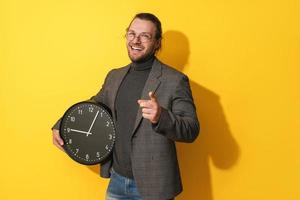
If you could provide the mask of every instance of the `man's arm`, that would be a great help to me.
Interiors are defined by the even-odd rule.
[[[152,126],[155,131],[156,132],[165,136],[170,139],[175,141],[186,142],[193,142],[197,137],[199,133],[200,129],[199,121],[198,120],[195,106],[193,100],[192,93],[190,87],[189,81],[187,76],[183,76],[183,77],[179,82],[173,95],[172,101],[171,110],[161,107],[159,119],[157,123],[153,123]]]

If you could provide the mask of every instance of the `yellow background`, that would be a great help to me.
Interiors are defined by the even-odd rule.
[[[98,177],[99,166],[89,167],[77,164],[53,145],[50,128],[69,106],[79,101],[88,99],[98,91],[106,75],[109,70],[129,63],[126,50],[124,37],[125,29],[136,12],[153,12],[162,20],[164,35],[163,48],[157,57],[187,74],[190,78],[194,96],[202,126],[201,136],[192,144],[178,144],[178,152],[185,191],[179,196],[177,200],[236,200],[273,199],[300,200],[299,182],[300,178],[299,119],[300,25],[300,4],[298,0],[246,0],[178,1],[170,0],[160,1],[132,0],[122,1],[80,0],[0,0],[0,128],[1,132],[0,147],[0,200],[28,199],[33,200],[63,199],[82,200],[102,200],[109,180]]]

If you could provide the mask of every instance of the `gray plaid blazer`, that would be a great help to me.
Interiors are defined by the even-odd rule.
[[[141,109],[139,109],[135,120],[134,128],[131,135],[132,143],[131,157],[132,161],[132,170],[137,187],[143,200],[160,200],[171,199],[183,191],[176,151],[175,141],[184,142],[193,142],[199,134],[199,124],[193,99],[189,83],[188,77],[182,73],[164,64],[157,59],[155,59],[151,70],[142,92],[141,99],[149,99],[148,93],[153,90],[162,109],[161,115],[158,123],[154,125],[148,120],[142,117]],[[116,119],[115,104],[116,95],[119,87],[130,67],[130,65],[120,68],[111,70],[106,77],[101,89],[95,96],[91,97],[91,100],[104,103],[111,109],[114,121]],[[106,178],[110,178],[110,171],[112,164],[112,157],[111,157],[101,164],[100,172],[100,176]],[[59,121],[53,128],[59,129]]]

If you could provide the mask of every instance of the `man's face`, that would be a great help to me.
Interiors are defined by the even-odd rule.
[[[141,62],[148,58],[149,56],[153,55],[158,47],[159,47],[160,41],[155,38],[156,28],[154,24],[150,21],[137,18],[133,20],[133,21],[128,29],[126,36],[127,40],[127,49],[129,58],[134,62]]]

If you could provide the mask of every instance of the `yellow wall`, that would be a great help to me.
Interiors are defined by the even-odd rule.
[[[89,167],[77,164],[66,155],[53,146],[50,128],[69,106],[79,101],[87,99],[98,91],[107,72],[111,69],[128,63],[124,37],[125,29],[134,14],[143,11],[155,13],[162,20],[164,35],[163,49],[158,57],[190,76],[199,116],[202,124],[202,134],[194,144],[178,144],[178,152],[185,189],[177,200],[231,200],[278,199],[293,200],[300,199],[299,183],[300,175],[299,125],[300,99],[299,91],[300,37],[300,4],[298,0],[275,0],[181,1],[167,0],[163,1],[129,0],[125,1],[77,0],[26,0],[0,0],[0,121],[1,125],[0,154],[0,199],[7,200],[26,199],[35,200],[62,199],[83,200],[103,200],[108,181],[100,178],[98,174],[99,166]]]

